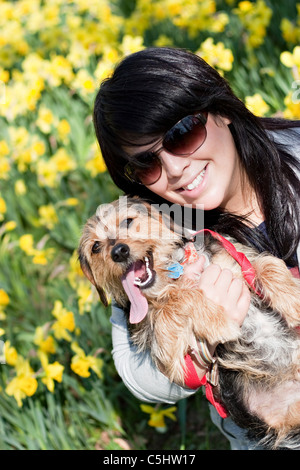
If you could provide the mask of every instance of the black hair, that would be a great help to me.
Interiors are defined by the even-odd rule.
[[[215,116],[227,117],[231,121],[229,125],[242,166],[255,192],[265,219],[267,238],[261,232],[250,230],[248,223],[243,216],[236,216],[217,210],[205,212],[205,224],[234,237],[242,243],[254,243],[260,252],[266,250],[283,259],[291,265],[295,265],[294,257],[300,238],[300,211],[299,207],[300,191],[299,179],[296,172],[300,170],[300,163],[284,144],[275,142],[271,131],[293,133],[293,128],[300,127],[300,122],[274,118],[260,118],[251,113],[244,104],[233,92],[226,80],[213,68],[197,55],[183,49],[163,47],[146,49],[128,56],[118,64],[112,76],[102,82],[95,101],[94,112],[94,127],[107,168],[117,186],[129,195],[138,195],[154,202],[164,202],[146,187],[132,183],[124,176],[124,166],[129,158],[123,148],[154,142],[183,117],[197,111],[206,111]]]

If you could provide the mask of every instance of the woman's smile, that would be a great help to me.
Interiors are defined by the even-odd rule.
[[[206,172],[208,165],[208,163],[204,168],[190,183],[182,185],[182,186],[175,191],[182,193],[187,192],[187,194],[192,193],[192,191],[194,196],[194,190],[197,189],[201,190],[201,187],[202,189],[205,178]]]

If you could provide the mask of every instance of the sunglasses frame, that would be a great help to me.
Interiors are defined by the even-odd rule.
[[[155,153],[153,160],[158,162],[160,167],[160,172],[158,177],[153,182],[146,184],[134,178],[129,174],[133,172],[132,166],[132,162],[128,162],[124,167],[124,174],[131,182],[142,185],[146,186],[150,186],[156,183],[160,179],[162,172],[162,165],[158,155],[159,152],[164,149],[169,153],[176,156],[189,156],[195,153],[204,143],[206,139],[207,135],[206,125],[207,123],[208,113],[203,111],[197,113],[188,115],[180,120],[169,129],[164,135],[162,139],[162,144],[165,138],[170,131],[188,117],[192,116],[197,118],[201,123],[205,131],[205,135],[203,140],[199,146],[198,146],[190,152],[182,154],[177,154],[174,152],[169,150],[162,145]],[[151,151],[151,147],[150,149],[147,151]]]

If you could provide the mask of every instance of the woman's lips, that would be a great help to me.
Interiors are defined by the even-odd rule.
[[[192,193],[193,191],[201,186],[202,186],[204,180],[207,172],[207,166],[209,165],[206,165],[204,169],[196,176],[192,182],[184,186],[180,187],[177,191],[181,193]]]

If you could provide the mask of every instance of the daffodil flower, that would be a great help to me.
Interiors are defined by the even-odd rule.
[[[50,392],[54,392],[54,380],[58,382],[62,382],[62,375],[64,370],[64,366],[62,365],[57,361],[51,364],[49,364],[47,355],[45,353],[41,352],[40,354],[40,358],[42,366],[44,370],[45,375],[41,380],[47,387]]]
[[[78,375],[85,378],[89,377],[90,373],[89,369],[93,370],[99,378],[102,378],[102,369],[103,363],[102,359],[98,358],[94,356],[86,355],[83,349],[79,347],[79,346],[75,341],[71,345],[71,349],[77,354],[72,358],[71,365],[71,369]]]
[[[11,346],[11,345],[10,341],[6,341],[4,345],[4,350],[5,360],[8,365],[14,366],[17,364],[18,354],[15,348]]]
[[[75,324],[74,315],[71,311],[67,311],[63,306],[61,301],[57,300],[54,305],[52,312],[53,316],[58,320],[52,325],[52,327],[54,334],[57,339],[64,339],[71,342],[72,339],[69,332],[73,332],[75,328]]]
[[[30,365],[28,360],[25,360],[22,356],[18,356],[16,364],[16,369],[17,375],[8,384],[5,390],[9,396],[14,396],[20,408],[23,405],[22,400],[28,396],[32,396],[36,391],[38,386],[38,382],[34,376],[34,373]]]
[[[55,342],[52,336],[45,336],[45,327],[39,327],[41,326],[37,327],[35,331],[34,344],[36,344],[39,348],[39,350],[45,353],[49,354],[54,354],[56,351],[56,347]]]
[[[142,411],[150,414],[150,418],[148,422],[149,426],[154,427],[159,430],[166,430],[165,417],[169,418],[176,422],[176,418],[173,412],[177,411],[175,406],[165,409],[161,409],[160,407],[155,407],[148,405],[142,404],[141,407]]]

